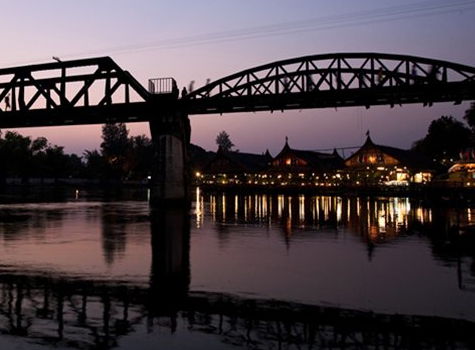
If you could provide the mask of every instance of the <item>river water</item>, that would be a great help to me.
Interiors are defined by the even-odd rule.
[[[301,195],[211,194],[196,189],[191,210],[149,208],[146,190],[112,196],[80,190],[67,190],[55,195],[42,193],[0,196],[0,349],[105,349],[367,349],[379,348],[400,349],[475,349],[475,268],[475,207],[466,202],[429,204],[404,198],[390,197],[340,197]]]

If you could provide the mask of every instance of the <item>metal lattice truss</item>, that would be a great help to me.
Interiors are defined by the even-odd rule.
[[[464,100],[475,100],[475,68],[449,62],[411,56],[373,53],[343,53],[310,56],[275,62],[240,72],[213,82],[191,93],[186,97],[189,114],[198,114],[251,111],[354,106],[388,105],[414,103],[429,105],[435,102],[451,102],[460,103]]]
[[[460,103],[465,100],[475,100],[475,68],[449,62],[411,56],[373,53],[345,53],[308,56],[268,64],[240,72],[213,82],[177,100],[178,92],[175,81],[170,78],[149,80],[149,92],[109,57],[87,59],[0,69],[0,128],[11,128],[33,126],[88,124],[99,124],[109,122],[124,122],[147,121],[164,111],[177,111],[192,114],[205,114],[214,113],[354,106],[389,105],[413,103],[430,104],[449,101]]]
[[[0,69],[0,127],[11,127],[53,125],[102,123],[110,121],[139,121],[148,119],[147,107],[151,94],[140,85],[128,72],[124,71],[109,57],[103,57],[71,61],[57,62],[20,67]]]

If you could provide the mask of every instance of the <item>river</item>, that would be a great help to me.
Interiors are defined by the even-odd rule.
[[[400,197],[357,197],[205,193],[195,189],[191,210],[150,208],[146,191],[129,192],[112,196],[88,190],[66,190],[56,193],[13,194],[0,196],[0,348],[31,349],[256,349],[427,348],[474,349],[475,313],[475,229],[475,205],[443,202],[433,205]]]

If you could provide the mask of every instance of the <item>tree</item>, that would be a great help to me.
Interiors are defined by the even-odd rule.
[[[106,163],[105,158],[96,150],[90,151],[86,150],[83,154],[84,160],[85,158],[86,167],[85,171],[86,177],[91,178],[98,179],[103,177],[105,173]]]
[[[113,179],[121,179],[126,175],[125,162],[129,147],[128,131],[124,123],[110,123],[104,125],[102,128],[102,137],[103,141],[100,146],[102,155],[105,159],[108,165],[106,177]]]
[[[234,146],[235,145],[231,142],[229,134],[225,131],[223,130],[217,135],[216,139],[216,143],[221,150],[227,152],[232,151],[232,149]]]
[[[475,132],[475,102],[472,102],[469,109],[465,111],[465,112],[464,118],[465,120],[472,130],[472,132]]]
[[[472,134],[469,128],[468,128],[462,123],[451,116],[443,116],[436,120],[432,121],[428,129],[427,135],[422,139],[413,144],[412,149],[419,152],[427,155],[434,159],[441,161],[458,158],[461,151],[470,146]]]
[[[21,177],[24,182],[34,173],[31,160],[32,160],[33,152],[31,147],[32,141],[30,137],[24,137],[16,132],[7,131],[1,141],[2,157],[3,164],[5,168],[3,172],[4,176],[16,176]]]
[[[154,160],[152,143],[151,139],[142,134],[138,136],[134,136],[129,138],[129,150],[127,154],[126,163],[127,174],[129,179],[140,180],[147,178],[151,171],[153,160]]]
[[[129,143],[128,136],[129,131],[126,128],[125,123],[111,123],[105,124],[102,128],[102,137],[103,141],[100,146],[102,155],[106,157],[112,157],[125,155]]]
[[[53,177],[56,181],[60,177],[65,177],[69,176],[68,171],[68,159],[64,152],[64,147],[55,145],[48,145],[45,151],[46,155],[45,161],[50,177]]]

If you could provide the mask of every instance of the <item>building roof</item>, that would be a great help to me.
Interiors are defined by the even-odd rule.
[[[429,158],[419,153],[415,152],[411,150],[405,150],[393,147],[376,144],[372,141],[369,134],[363,146],[359,150],[346,159],[348,160],[359,156],[363,152],[369,149],[377,149],[386,154],[392,157],[401,163],[401,165],[414,169],[427,170],[432,170],[437,169],[437,165]]]
[[[272,159],[268,151],[264,154],[256,154],[240,152],[224,151],[220,148],[219,148],[216,154],[203,168],[203,173],[234,173],[245,172],[252,173],[261,171],[268,167],[270,162]],[[219,162],[224,160],[227,162]]]
[[[331,153],[325,153],[307,150],[301,150],[290,148],[287,137],[285,144],[283,148],[280,152],[274,159],[283,158],[290,156],[294,156],[299,158],[307,162],[309,168],[315,169],[317,171],[328,171],[343,167],[344,161],[342,157],[337,153],[336,149]]]

